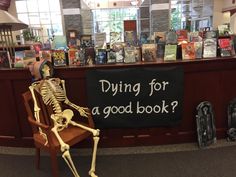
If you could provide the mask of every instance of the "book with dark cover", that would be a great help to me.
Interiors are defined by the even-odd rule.
[[[157,58],[159,58],[163,59],[164,58],[165,46],[165,42],[158,42],[157,45]]]
[[[107,53],[106,49],[98,49],[97,52],[96,64],[106,64],[107,62]]]
[[[168,44],[169,45],[165,45],[164,62],[165,61],[167,61],[176,60],[177,46],[178,45],[174,45]]]
[[[53,62],[54,66],[66,66],[66,56],[64,50],[54,50],[53,53]]]
[[[190,43],[183,43],[181,44],[182,50],[182,59],[184,60],[195,59],[195,52],[194,43],[192,42],[188,42]]]
[[[124,59],[124,63],[132,63],[136,62],[135,53],[135,47],[124,47],[125,58]]]
[[[94,48],[95,47],[86,47],[85,50],[85,56],[84,54],[85,60],[85,64],[90,65],[95,64],[95,60],[96,54]]]
[[[232,56],[232,43],[230,38],[222,38],[218,39],[219,49],[220,47],[220,53],[221,57],[230,56]]]
[[[203,58],[209,58],[216,57],[217,55],[217,43],[216,38],[207,38],[209,39],[204,39],[203,46]]]
[[[143,44],[142,47],[142,61],[156,61],[157,57],[156,56],[156,44]]]
[[[0,51],[0,68],[11,68],[10,56],[8,51]]]
[[[203,49],[202,42],[194,42],[195,53],[195,57],[198,58],[202,58]]]

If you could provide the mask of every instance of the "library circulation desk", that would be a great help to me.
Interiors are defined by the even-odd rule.
[[[192,142],[197,142],[196,123],[196,106],[203,101],[208,101],[212,103],[215,117],[215,123],[218,139],[225,138],[227,129],[227,107],[230,101],[236,97],[236,58],[216,58],[212,59],[198,59],[190,61],[188,60],[184,61],[180,60],[169,62],[160,61],[153,63],[142,63],[126,64],[104,65],[73,67],[63,67],[55,69],[55,76],[66,80],[67,93],[70,100],[78,105],[87,106],[87,99],[86,80],[85,71],[93,69],[127,69],[136,67],[157,67],[182,66],[184,71],[184,76],[183,115],[181,123],[177,126],[171,127],[133,128],[128,128],[122,129],[118,128],[106,129],[101,129],[101,139],[99,147],[122,147],[179,143]],[[0,146],[32,147],[33,143],[31,129],[27,121],[27,115],[23,103],[21,94],[26,91],[31,83],[31,77],[30,72],[26,69],[0,69],[0,116],[1,120],[0,127]],[[90,143],[84,142],[83,146],[85,147]]]

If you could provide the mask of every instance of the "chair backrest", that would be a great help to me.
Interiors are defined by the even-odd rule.
[[[53,112],[53,110],[51,106],[47,106],[44,104],[42,99],[39,93],[35,92],[35,96],[38,107],[40,108],[39,117],[40,122],[44,124],[45,125],[51,126],[52,125],[52,121],[50,117],[50,116]],[[34,119],[35,121],[34,108],[34,101],[32,95],[30,91],[28,91],[22,94],[24,101],[24,103],[28,116],[29,119]],[[33,131],[34,133],[38,131],[37,128],[33,128]]]

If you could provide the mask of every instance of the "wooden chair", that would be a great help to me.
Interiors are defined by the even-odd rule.
[[[49,152],[51,160],[52,171],[53,177],[59,177],[59,174],[57,160],[57,154],[61,152],[60,149],[60,145],[56,137],[52,131],[50,130],[53,126],[52,121],[50,117],[50,113],[52,110],[45,105],[42,100],[38,93],[36,97],[38,104],[41,109],[40,114],[40,122],[36,121],[34,117],[34,112],[33,99],[30,91],[28,91],[22,94],[24,102],[25,107],[28,115],[28,120],[31,125],[33,132],[33,138],[35,146],[36,154],[36,168],[39,169],[40,165],[40,151],[41,149],[46,151]],[[71,146],[91,136],[93,134],[92,133],[83,129],[69,125],[68,127],[61,131],[59,133],[65,143]],[[87,117],[89,118],[81,118],[86,121],[80,122],[78,122],[89,127],[94,128],[94,123],[92,118],[91,115]],[[45,140],[39,131],[39,126],[46,135],[48,139],[48,142],[45,146]],[[74,121],[77,118],[73,117]]]

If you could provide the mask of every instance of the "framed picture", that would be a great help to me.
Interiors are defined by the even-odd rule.
[[[76,30],[68,30],[67,32],[69,40],[70,39],[74,39],[78,38],[78,31]]]

